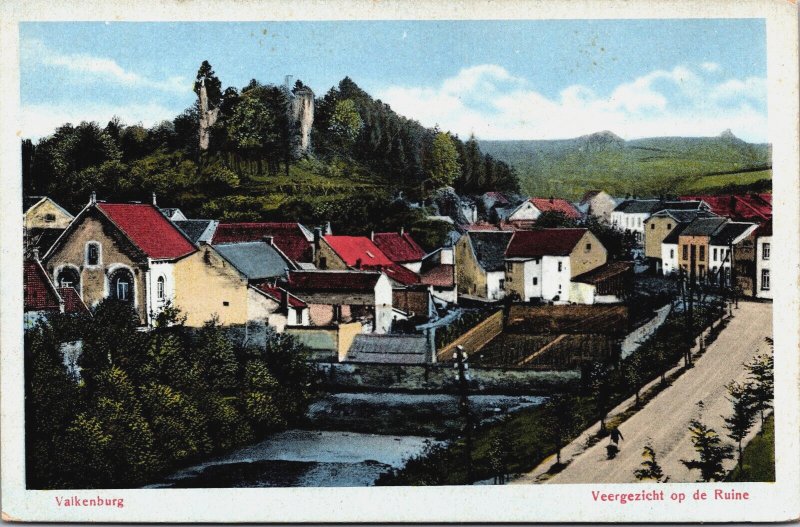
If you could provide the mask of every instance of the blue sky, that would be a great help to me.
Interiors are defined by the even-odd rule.
[[[209,60],[225,86],[243,87],[251,78],[280,84],[286,74],[301,79],[320,95],[347,75],[402,114],[465,136],[472,133],[483,139],[538,139],[571,137],[607,128],[626,138],[660,135],[715,135],[728,128],[749,141],[767,141],[766,90],[766,41],[764,20],[706,20],[702,20],[279,22],[243,23],[20,23],[20,63],[23,134],[35,138],[49,133],[61,122],[87,120],[105,121],[117,114],[126,122],[149,125],[175,116],[195,101],[191,85],[201,60]]]

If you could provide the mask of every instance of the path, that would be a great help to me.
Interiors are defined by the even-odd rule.
[[[695,458],[687,428],[688,421],[699,414],[697,402],[702,400],[705,407],[701,415],[703,422],[724,436],[723,415],[729,415],[731,410],[724,385],[733,380],[742,380],[745,375],[743,364],[759,353],[770,351],[764,337],[772,336],[772,303],[740,302],[734,317],[702,356],[696,359],[694,367],[677,378],[672,385],[659,394],[640,411],[623,423],[619,428],[624,438],[620,443],[621,451],[615,459],[607,461],[605,448],[610,440],[604,439],[585,451],[586,440],[598,430],[596,424],[562,450],[562,461],[572,460],[563,471],[549,479],[542,477],[554,462],[554,456],[544,461],[539,467],[517,479],[514,483],[609,483],[635,482],[634,470],[640,468],[642,447],[650,440],[665,475],[670,475],[670,482],[692,482],[698,480],[699,472],[687,470],[679,460]],[[631,403],[627,401],[611,412],[614,416]],[[734,462],[728,462],[725,469],[733,468]]]

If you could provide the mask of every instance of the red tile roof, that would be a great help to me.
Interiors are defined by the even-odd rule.
[[[513,225],[503,222],[502,221],[499,225],[490,223],[478,223],[472,224],[468,226],[467,230],[471,232],[484,231],[512,231],[517,229]]]
[[[55,288],[40,263],[34,260],[25,260],[24,265],[24,311],[60,311],[60,298]]]
[[[381,275],[378,271],[289,271],[286,288],[292,292],[298,291],[319,292],[332,292],[349,291],[370,292],[374,291],[375,286]]]
[[[60,287],[56,289],[64,302],[64,312],[70,314],[83,313],[90,314],[89,310],[80,297],[77,291],[72,287]]]
[[[392,261],[398,263],[406,263],[410,262],[421,261],[426,253],[408,233],[401,234],[396,232],[389,232],[387,233],[375,233],[373,239],[374,244]]]
[[[183,234],[180,230],[165,217],[157,207],[149,204],[124,204],[98,203],[97,208],[107,217],[140,249],[149,257],[155,259],[176,259],[194,252],[196,248]]]
[[[392,264],[391,266],[383,267],[370,267],[367,269],[373,269],[382,271],[391,279],[403,285],[411,285],[420,283],[420,276],[399,264]]]
[[[254,285],[256,288],[273,298],[277,301],[282,304],[284,300],[284,296],[288,294],[288,303],[291,307],[302,308],[307,307],[307,304],[295,296],[289,293],[285,289],[274,286],[266,282]]]
[[[231,223],[219,224],[212,239],[211,244],[219,244],[260,241],[267,236],[273,237],[274,244],[288,257],[296,262],[313,262],[311,243],[299,223],[285,223],[263,222],[261,223]]]
[[[383,267],[390,267],[393,263],[369,238],[361,236],[338,236],[328,235],[323,238],[342,259],[346,265],[352,267],[369,268],[378,266]]]
[[[455,284],[455,280],[454,265],[441,264],[421,273],[421,282],[426,285],[430,285],[436,287],[453,287]]]
[[[560,212],[569,218],[580,219],[581,215],[580,213],[572,204],[565,200],[560,198],[530,198],[530,202],[538,209],[542,212],[552,211],[553,212]]]
[[[747,220],[762,221],[772,218],[771,194],[755,194],[706,196],[680,196],[681,201],[699,200],[703,200],[711,207],[711,211],[718,215],[730,218],[736,220]]]
[[[756,238],[763,237],[772,237],[772,221],[771,219],[759,226],[753,233]]]
[[[568,256],[579,241],[588,230],[584,228],[555,228],[553,229],[542,229],[527,231],[516,231],[513,236],[506,250],[506,258],[522,258],[548,256]]]

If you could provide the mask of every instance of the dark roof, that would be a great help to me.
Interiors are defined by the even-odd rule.
[[[192,242],[198,243],[209,228],[216,224],[216,220],[200,219],[191,219],[187,220],[179,220],[172,222],[181,229]],[[210,240],[204,239],[202,241],[208,241]]]
[[[573,278],[572,281],[595,285],[619,275],[631,272],[633,265],[631,262],[618,261],[602,265],[590,271],[581,274]]]
[[[662,241],[662,243],[671,244],[678,244],[679,240],[679,237],[684,229],[690,224],[688,223],[678,223],[666,237]]]
[[[89,314],[89,310],[80,297],[77,291],[72,287],[59,287],[57,290],[64,303],[64,312],[68,314],[84,313]]]
[[[170,217],[177,212],[181,212],[179,208],[172,207],[174,208],[160,208],[160,209],[165,216]]]
[[[596,196],[601,192],[603,191],[599,190],[590,190],[585,193],[579,202],[581,205],[585,204],[590,200]]]
[[[282,304],[285,297],[289,306],[296,308],[302,308],[307,307],[307,304],[294,295],[288,293],[285,289],[273,285],[267,282],[257,284],[253,287],[266,294],[278,302]]]
[[[682,236],[711,236],[729,220],[727,218],[717,217],[713,217],[711,218],[699,218],[690,223],[681,233]]]
[[[454,286],[455,282],[455,266],[447,264],[440,264],[422,272],[420,276],[422,284],[438,287],[448,288]]]
[[[378,271],[290,271],[286,284],[287,289],[293,292],[297,291],[320,292],[346,292],[350,291],[369,292],[373,291],[381,275]]]
[[[735,240],[742,235],[749,229],[750,229],[756,225],[752,223],[738,222],[728,222],[710,238],[710,245],[728,245],[733,240]]]
[[[348,360],[369,362],[392,363],[424,363],[427,355],[427,342],[425,338],[419,335],[386,335],[360,334],[355,337],[347,354]]]
[[[558,228],[554,229],[540,229],[528,231],[516,231],[506,251],[506,258],[520,258],[547,256],[566,256],[570,254],[575,246],[588,230],[584,228]]]
[[[754,233],[756,237],[772,237],[772,220],[770,219],[759,227]]]
[[[656,199],[652,200],[646,200],[630,199],[622,202],[613,210],[616,212],[620,212],[633,214],[638,213],[654,213],[664,208],[661,201]]]
[[[213,244],[235,243],[249,241],[261,241],[267,236],[273,237],[274,244],[287,256],[296,262],[313,262],[311,243],[314,238],[308,230],[299,223],[293,222],[284,223],[274,222],[263,222],[261,223],[225,223],[219,224],[212,239]]]
[[[66,229],[56,229],[46,228],[42,229],[38,228],[34,228],[27,231],[27,237],[26,241],[28,252],[35,248],[39,250],[40,255],[44,256],[50,248],[64,231]]]
[[[712,217],[716,216],[713,212],[702,210],[687,210],[665,209],[654,214],[650,217],[662,217],[669,216],[673,218],[678,222],[683,223],[689,223],[697,218],[704,217]]]
[[[662,208],[666,210],[672,210],[677,211],[681,210],[685,211],[696,210],[702,210],[703,208],[707,208],[701,200],[681,200],[677,201],[664,201],[662,204]]]
[[[507,231],[471,231],[466,234],[468,235],[478,262],[483,269],[488,272],[504,270],[505,251],[514,233]]]
[[[157,207],[147,204],[124,204],[98,203],[97,208],[115,225],[140,249],[149,257],[155,259],[174,259],[190,254],[196,250],[195,246],[186,238],[182,231],[163,215]]]
[[[61,299],[56,289],[44,269],[38,261],[30,259],[24,261],[24,311],[59,311],[60,307]]]
[[[408,233],[387,232],[389,233],[375,233],[373,237],[374,244],[392,261],[398,263],[403,263],[419,261],[425,256],[425,252]]]
[[[250,280],[261,280],[285,275],[287,269],[292,268],[293,264],[286,260],[276,248],[266,242],[262,241],[214,245],[214,249],[219,253]]]

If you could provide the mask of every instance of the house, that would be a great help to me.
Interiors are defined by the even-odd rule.
[[[432,361],[435,353],[431,348],[429,340],[424,335],[406,334],[389,335],[367,334],[360,334],[355,336],[349,349],[343,361],[352,362],[377,363],[388,364],[424,364]]]
[[[218,220],[200,219],[190,219],[186,220],[176,220],[172,222],[180,228],[189,239],[195,244],[204,243],[211,243],[215,232],[219,224]]]
[[[710,238],[727,224],[727,218],[717,217],[710,218],[698,218],[685,227],[680,233],[678,241],[678,266],[686,273],[694,273],[701,282],[707,278],[710,262]]]
[[[621,201],[613,197],[604,191],[600,190],[591,190],[586,192],[579,202],[576,208],[584,214],[588,216],[592,216],[604,223],[611,223],[611,214],[616,207]]]
[[[179,208],[160,208],[161,211],[169,220],[174,222],[179,221],[185,221],[188,219],[182,212]]]
[[[38,322],[46,319],[49,315],[57,313],[76,314],[90,314],[89,310],[81,300],[76,290],[72,287],[56,287],[37,258],[25,259],[23,270],[24,302],[24,329],[34,328]]]
[[[526,228],[532,226],[542,213],[547,212],[555,212],[560,213],[568,218],[576,220],[581,219],[581,213],[570,203],[566,200],[559,198],[534,198],[532,197],[517,206],[508,216],[506,221],[518,227]]]
[[[709,206],[700,200],[688,201],[667,201],[659,199],[627,199],[619,204],[611,213],[611,223],[616,229],[634,233],[639,244],[644,241],[644,223],[652,215],[662,210],[685,211],[696,210],[709,210]]]
[[[421,263],[420,277],[421,283],[431,288],[431,293],[433,297],[445,302],[456,304],[458,299],[456,279],[455,250],[451,247],[442,247],[432,252],[424,257]]]
[[[728,221],[709,238],[709,279],[713,284],[730,286],[732,261],[735,255],[731,250],[738,244],[756,230],[757,224],[746,222],[736,222]]]
[[[662,241],[661,246],[661,273],[665,276],[670,276],[678,272],[679,267],[678,262],[678,256],[679,238],[681,233],[690,223],[678,223]]]
[[[321,271],[291,270],[284,284],[284,289],[301,298],[308,305],[310,322],[314,326],[326,326],[359,321],[367,328],[367,332],[387,333],[391,330],[393,317],[392,285],[386,274],[376,271],[338,270]]]
[[[572,279],[604,265],[607,260],[607,250],[592,232],[584,228],[557,228],[515,232],[505,252],[505,292],[524,301],[542,300],[563,303],[583,300],[572,298]]]
[[[512,201],[504,193],[496,191],[489,191],[478,197],[479,202],[482,204],[483,208],[487,213],[496,207],[508,207],[513,205]]]
[[[302,224],[294,222],[263,222],[259,223],[221,223],[215,228],[211,242],[214,245],[233,243],[262,241],[266,237],[272,237],[274,245],[293,261],[300,268],[313,268],[314,257],[313,250],[313,234]]]
[[[257,291],[278,304],[280,308],[269,313],[267,320],[268,325],[272,327],[278,332],[283,332],[287,326],[310,326],[310,312],[308,304],[301,299],[271,282],[263,282],[253,286]]]
[[[754,233],[756,241],[756,271],[755,276],[756,280],[755,289],[755,293],[757,298],[773,299],[773,290],[771,287],[771,255],[772,221],[769,220],[758,228]]]
[[[286,255],[285,255],[275,246],[271,237],[267,237],[264,241],[259,241],[212,245],[216,251],[247,278],[249,282],[253,283],[286,276],[288,270],[297,268]]]
[[[667,209],[655,213],[648,218],[644,223],[644,255],[653,266],[657,273],[662,273],[662,267],[663,249],[662,244],[667,237],[678,225],[682,224],[686,225],[698,217],[710,217],[714,214],[703,210],[679,210]]]
[[[505,250],[515,232],[506,231],[478,231],[465,233],[457,242],[455,248],[456,278],[458,295],[465,295],[491,301],[501,300],[505,295]]]
[[[377,248],[393,262],[403,266],[415,273],[419,273],[425,252],[410,235],[401,228],[400,232],[378,233],[372,233],[370,238]]]
[[[757,223],[762,223],[772,218],[772,199],[771,194],[745,194],[739,195],[730,194],[713,196],[704,195],[692,196],[680,196],[681,201],[702,201],[707,204],[712,212],[720,216],[726,217],[735,221],[749,221]]]
[[[75,287],[85,304],[92,307],[105,298],[111,298],[130,303],[138,314],[142,324],[152,324],[154,315],[169,302],[175,299],[177,262],[197,252],[197,248],[185,234],[163,215],[155,205],[136,203],[111,203],[97,202],[93,194],[89,203],[74,219],[50,249],[43,259],[47,271],[58,287]]]
[[[618,303],[623,301],[632,290],[633,286],[633,262],[611,262],[572,278],[570,301],[579,304]]]
[[[757,241],[756,234],[758,230],[758,229],[738,242],[733,248],[733,276],[737,291],[745,297],[756,297],[757,289],[756,271],[757,267],[756,262],[756,245]]]
[[[24,214],[23,218],[25,253],[28,257],[32,256],[34,249],[38,250],[39,254],[45,254],[75,217],[47,196],[24,196],[23,201]]]

